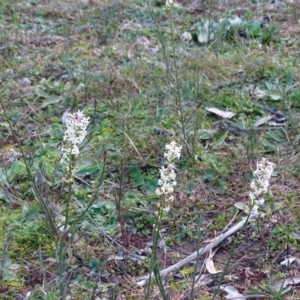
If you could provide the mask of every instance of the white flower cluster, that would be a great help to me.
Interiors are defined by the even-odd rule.
[[[164,156],[168,161],[169,165],[170,163],[171,165],[176,158],[178,159],[180,158],[182,146],[178,146],[175,141],[170,142],[172,143],[166,145],[165,148],[167,150],[164,154]]]
[[[168,7],[172,6],[174,4],[174,0],[166,0],[165,6],[166,5]]]
[[[271,162],[264,158],[263,157],[261,161],[257,163],[257,168],[254,172],[253,174],[255,178],[252,181],[250,185],[250,189],[251,189],[249,196],[250,200],[250,205],[252,208],[251,214],[253,215],[257,215],[258,213],[258,208],[262,205],[264,204],[264,200],[261,196],[266,193],[268,189],[269,185],[269,181],[273,172],[275,164]]]
[[[177,8],[181,7],[181,5],[177,3],[176,4],[176,0],[166,0],[165,4],[167,8],[173,7],[177,7]]]
[[[158,196],[172,194],[177,183],[176,180],[176,174],[174,170],[174,166],[173,164],[175,159],[179,159],[182,147],[183,146],[178,146],[175,141],[174,141],[165,146],[166,152],[164,153],[164,157],[168,160],[168,165],[165,167],[164,165],[160,170],[160,180],[159,178],[158,183],[159,187],[156,189],[156,193]],[[169,201],[173,199],[172,195],[169,199]]]
[[[65,162],[69,160],[71,154],[75,155],[76,157],[79,153],[79,149],[78,146],[84,139],[87,133],[86,129],[89,123],[89,118],[85,117],[83,113],[79,110],[77,112],[73,113],[68,113],[65,121],[67,128],[65,132],[64,139],[65,143],[66,141],[66,146],[63,146],[61,152],[62,150],[62,158],[61,160]]]

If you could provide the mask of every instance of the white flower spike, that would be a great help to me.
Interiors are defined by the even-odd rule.
[[[182,146],[178,146],[175,141],[170,142],[172,143],[166,145],[165,147],[167,151],[164,153],[164,157],[166,157],[169,163],[172,163],[175,158],[179,159],[180,158]]]
[[[164,154],[168,162],[168,166],[162,166],[160,170],[160,180],[159,178],[158,183],[159,187],[156,190],[156,194],[159,196],[172,194],[177,183],[176,180],[176,172],[175,174],[173,163],[175,159],[179,159],[180,157],[182,146],[178,146],[174,141],[165,146],[166,151]],[[170,196],[167,200],[172,201],[173,197],[174,196]]]
[[[78,146],[84,139],[87,133],[86,129],[87,129],[89,122],[89,118],[85,117],[83,113],[79,109],[77,112],[73,113],[67,113],[66,120],[65,118],[65,123],[67,127],[66,132],[65,130],[64,140],[66,143],[66,145],[62,147],[62,157],[61,162],[65,162],[69,161],[70,154],[76,156],[79,154],[79,150]]]
[[[167,7],[171,7],[170,6],[174,5],[174,0],[166,0],[165,6],[166,5]]]
[[[271,162],[264,158],[262,158],[262,160],[257,163],[257,169],[253,172],[254,178],[250,184],[250,188],[251,190],[249,196],[250,201],[250,205],[252,208],[251,215],[255,215],[259,214],[258,209],[259,207],[263,205],[265,200],[262,197],[263,194],[267,193],[269,185],[269,181],[272,175],[275,165],[275,164]]]

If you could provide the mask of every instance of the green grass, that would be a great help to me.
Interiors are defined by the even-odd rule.
[[[299,215],[297,208],[299,185],[299,62],[299,37],[289,30],[288,24],[298,25],[292,5],[286,6],[282,12],[269,11],[267,1],[258,1],[269,14],[276,29],[273,40],[266,46],[252,39],[249,46],[240,41],[217,40],[207,45],[181,41],[181,35],[199,21],[200,13],[174,7],[172,18],[174,41],[171,35],[169,10],[153,1],[149,2],[150,12],[145,2],[137,0],[91,1],[2,0],[0,4],[0,185],[0,250],[1,254],[0,266],[7,262],[21,266],[0,283],[0,296],[10,300],[34,291],[33,299],[58,299],[55,281],[57,274],[56,248],[57,240],[52,234],[44,211],[40,206],[23,160],[25,158],[36,181],[41,174],[44,180],[40,191],[45,200],[54,202],[64,209],[67,196],[63,170],[60,164],[60,154],[65,128],[60,119],[66,110],[82,110],[91,119],[87,137],[75,162],[74,196],[70,208],[70,222],[74,221],[91,199],[95,188],[101,180],[101,169],[105,168],[105,176],[96,200],[76,228],[76,234],[80,239],[68,248],[66,259],[67,269],[75,267],[74,272],[66,279],[67,293],[72,299],[90,299],[97,294],[100,299],[117,299],[113,294],[124,294],[127,299],[144,299],[143,291],[127,278],[148,274],[149,260],[147,253],[152,235],[158,200],[155,191],[163,158],[165,144],[175,139],[183,146],[182,158],[177,162],[178,183],[170,211],[162,219],[162,234],[171,251],[165,253],[160,249],[161,264],[163,268],[192,253],[198,243],[210,240],[220,233],[233,218],[239,220],[234,204],[241,201],[248,203],[247,194],[257,160],[264,156],[278,165],[270,189],[272,195],[265,205],[266,216],[259,221],[261,237],[251,225],[247,227],[237,242],[237,247],[250,246],[243,253],[248,255],[239,268],[250,268],[256,254],[268,258],[264,262],[270,271],[270,278],[276,278],[276,273],[288,275],[292,271],[272,263],[278,252],[291,248],[299,250],[298,240],[292,234],[298,232]],[[242,137],[219,131],[216,124],[220,118],[205,111],[208,106],[236,113],[231,125],[251,129],[256,121],[266,115],[266,107],[284,112],[288,125],[276,130],[264,131]],[[167,283],[172,299],[178,299],[188,291],[194,271],[187,265],[188,274],[184,279],[170,276]],[[204,7],[215,21],[238,12],[238,6],[217,1],[204,1]],[[259,288],[259,281],[238,278],[234,285],[242,294]],[[129,248],[124,249],[116,203],[121,198],[122,213],[130,243]],[[250,93],[257,88],[283,97],[278,100],[267,97],[257,98]],[[225,254],[219,252],[215,255],[219,269],[229,256],[231,244],[223,247]],[[209,285],[199,292],[206,299],[211,299],[215,290]],[[247,17],[251,20],[261,17],[261,10],[250,10]],[[150,50],[137,43],[143,35],[150,41]],[[238,249],[233,258],[233,262],[241,257],[242,253]],[[239,6],[248,7],[250,3],[240,0]],[[31,80],[29,85],[21,84],[24,78]],[[238,267],[230,275],[236,275],[240,271]],[[255,255],[251,247],[259,247]],[[218,300],[226,295],[220,292]],[[286,21],[279,20],[281,13]],[[5,239],[10,229],[11,237]]]

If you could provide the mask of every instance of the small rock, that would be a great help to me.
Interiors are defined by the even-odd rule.
[[[25,77],[25,79],[24,77],[21,81],[21,85],[25,87],[26,86],[30,86],[31,84],[31,83],[30,79],[29,79]]]

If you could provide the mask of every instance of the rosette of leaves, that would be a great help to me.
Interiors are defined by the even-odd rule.
[[[265,17],[251,21],[247,21],[243,20],[237,27],[238,28],[231,28],[231,30],[237,30],[239,36],[243,37],[246,39],[258,39],[258,40],[261,44],[265,44],[269,43],[272,39],[274,35],[276,28],[270,24],[270,19],[267,15]]]
[[[220,30],[220,24],[210,19],[205,15],[203,15],[199,21],[192,26],[191,31],[192,36],[194,40],[199,42],[201,44],[205,44],[214,40],[215,40],[216,37]]]
[[[243,38],[247,40],[252,39],[258,39],[260,43],[264,44],[269,43],[272,39],[276,28],[270,25],[270,18],[266,16],[262,18],[250,21],[234,16],[222,19],[219,21],[215,21],[209,18],[205,15],[203,15],[198,22],[193,25],[190,30],[193,40],[201,44],[205,44],[213,41],[218,38],[225,38],[228,40],[235,40],[237,36]]]

